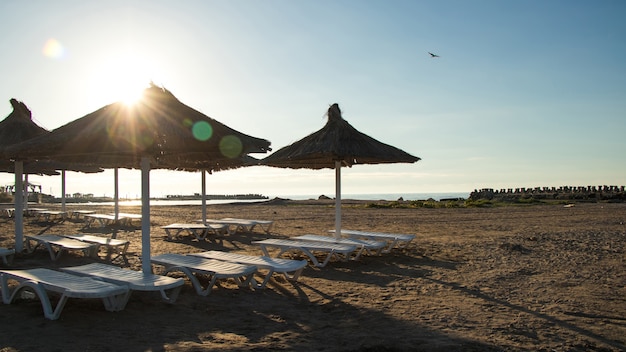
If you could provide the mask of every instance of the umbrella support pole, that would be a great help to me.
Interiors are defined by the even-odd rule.
[[[202,208],[202,223],[206,225],[207,215],[206,194],[206,170],[201,170],[201,182],[202,202],[201,200]]]
[[[336,194],[335,201],[335,238],[341,238],[341,161],[335,161]]]
[[[20,253],[23,249],[23,209],[24,211],[23,202],[23,184],[22,180],[23,176],[23,161],[15,161],[15,187],[14,204],[15,212],[14,210],[15,232],[15,249],[16,253]]]
[[[119,175],[118,168],[114,168],[114,204],[115,221],[116,223],[119,219]]]
[[[144,274],[148,274],[152,273],[151,261],[150,234],[150,184],[149,179],[150,165],[150,161],[148,157],[142,157],[141,162],[141,175],[142,207],[142,217],[141,221],[142,227],[142,270]]]
[[[66,189],[65,187],[66,183],[66,174],[65,170],[62,170],[61,173],[61,181],[62,204],[62,209],[61,209],[64,213],[66,210],[66,197],[65,199]]]

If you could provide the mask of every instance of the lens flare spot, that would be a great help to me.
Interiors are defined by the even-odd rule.
[[[46,41],[42,49],[43,55],[49,58],[58,59],[62,59],[65,55],[65,50],[61,43],[57,39],[51,38]]]
[[[198,140],[202,141],[206,141],[210,139],[212,137],[213,131],[212,127],[208,122],[204,121],[200,121],[193,124],[192,129],[192,133],[194,137]]]
[[[189,118],[185,118],[182,123],[184,127],[192,127],[193,125],[193,121]]]
[[[243,148],[241,140],[237,137],[232,135],[228,135],[223,138],[220,142],[219,147],[222,154],[223,155],[229,158],[235,158],[241,155]]]

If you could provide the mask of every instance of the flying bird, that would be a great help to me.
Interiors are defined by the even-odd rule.
[[[433,58],[441,57],[438,55],[434,54],[430,52],[427,53]]]

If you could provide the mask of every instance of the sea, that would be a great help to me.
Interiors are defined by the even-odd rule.
[[[469,196],[469,192],[443,192],[441,193],[399,193],[377,194],[342,194],[342,199],[365,200],[384,200],[393,201],[401,198],[406,201],[411,200],[423,200],[432,199],[437,200],[455,198],[460,198],[467,199]],[[205,201],[207,205],[216,204],[222,204],[248,202],[252,203],[257,202],[263,202],[271,199],[278,198],[296,200],[318,199],[321,195],[277,195],[275,196],[268,196],[268,199],[218,199]],[[203,203],[200,199],[186,200],[164,199],[151,199],[150,204],[152,206],[200,205]],[[119,200],[119,206],[137,206],[141,205],[141,199],[136,199],[126,200]],[[91,202],[87,203],[80,203],[81,206],[95,205],[113,205],[113,202]],[[333,198],[334,194],[325,196]]]

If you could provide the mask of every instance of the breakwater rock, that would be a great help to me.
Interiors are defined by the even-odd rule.
[[[625,186],[612,186],[605,185],[601,186],[576,186],[546,187],[498,189],[485,188],[480,190],[475,190],[470,193],[469,199],[472,200],[486,199],[507,202],[507,201],[514,202],[522,200],[534,199],[539,200],[566,200],[589,201],[626,201]]]

